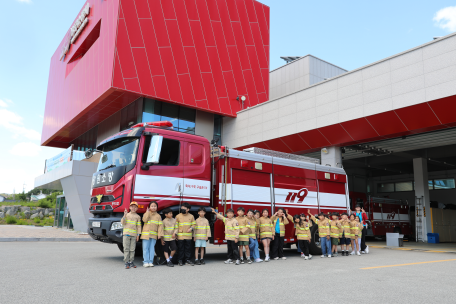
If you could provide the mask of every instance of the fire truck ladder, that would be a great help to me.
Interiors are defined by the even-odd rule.
[[[425,242],[425,238],[423,236],[425,225],[424,197],[422,196],[420,197],[415,197],[415,208],[416,216],[415,220],[416,234],[416,242]]]

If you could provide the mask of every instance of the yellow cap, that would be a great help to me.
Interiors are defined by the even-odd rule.
[[[134,205],[138,206],[138,203],[134,201],[130,203],[130,207],[132,205]]]

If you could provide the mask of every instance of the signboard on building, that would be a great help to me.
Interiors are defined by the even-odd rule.
[[[74,23],[66,35],[62,48],[59,60],[63,60],[62,59],[68,52],[71,44],[73,44],[87,24],[89,19],[88,20],[88,16],[90,12],[90,3],[87,3],[83,10]]]
[[[72,156],[73,146],[72,144],[71,146],[62,152],[52,158],[46,160],[44,173],[47,173],[55,169],[72,160]]]

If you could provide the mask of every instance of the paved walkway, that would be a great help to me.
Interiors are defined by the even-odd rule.
[[[51,227],[36,227],[32,226],[12,225],[0,225],[0,242],[19,241],[91,241],[92,239],[89,235],[71,231],[67,230],[59,229]]]
[[[427,252],[456,253],[456,243],[441,243],[437,244],[427,243],[405,242],[403,247],[390,247],[386,246],[386,242],[381,242],[377,241],[371,242],[367,241],[366,244],[371,248],[391,249],[398,250],[404,250],[408,251],[409,250]]]

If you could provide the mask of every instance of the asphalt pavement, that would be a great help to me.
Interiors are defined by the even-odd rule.
[[[309,302],[314,303],[454,303],[456,296],[454,285],[456,266],[456,254],[372,249],[368,255],[331,258],[315,257],[308,261],[301,259],[294,249],[285,250],[287,260],[239,265],[225,265],[226,247],[210,246],[205,257],[206,265],[174,267],[158,266],[143,269],[140,257],[135,259],[138,269],[124,269],[123,257],[117,246],[95,242],[78,243],[64,242],[12,242],[0,244],[0,303],[143,303],[147,302],[158,303],[235,303]]]

